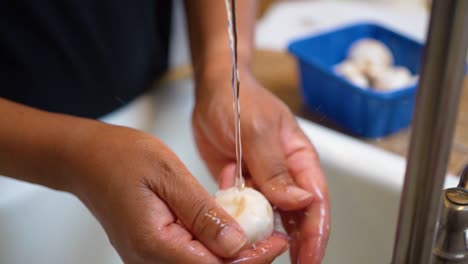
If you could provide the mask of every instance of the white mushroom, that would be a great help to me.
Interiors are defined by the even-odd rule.
[[[273,209],[268,201],[260,192],[248,187],[242,188],[232,187],[225,190],[221,190],[216,193],[215,198],[218,204],[232,216],[239,224],[246,234],[248,243],[254,243],[265,239],[272,234],[274,221]]]
[[[393,56],[389,48],[383,43],[377,40],[368,38],[364,38],[357,41],[352,44],[349,50],[347,59],[334,67],[335,72],[357,86],[363,88],[370,88],[379,91],[389,91],[404,88],[417,82],[417,77],[413,76],[407,68],[403,67],[397,67],[393,66],[394,60]]]
[[[372,87],[372,85],[379,77],[380,76],[384,75],[392,66],[375,65],[371,67],[369,67],[367,68],[365,73],[364,73],[365,75],[368,79]]]
[[[369,82],[365,75],[361,72],[359,68],[353,61],[347,60],[335,66],[335,69],[336,73],[342,76],[350,82],[359,87],[364,88],[368,87],[369,86]]]
[[[357,41],[351,45],[351,47],[348,53],[348,59],[352,60],[358,66],[362,73],[367,75],[369,71],[373,71],[375,67],[387,67],[393,64],[394,59],[392,54],[390,50],[386,45],[379,41],[372,39],[365,38]]]
[[[403,67],[393,67],[387,69],[380,74],[375,79],[373,83],[373,87],[377,90],[382,91],[388,91],[403,88],[409,86],[415,82],[415,78],[411,74],[411,73],[407,68]]]
[[[360,69],[358,68],[356,64],[349,60],[346,60],[335,66],[335,71],[340,74],[343,75],[348,75],[353,74],[360,73]]]
[[[360,74],[355,74],[353,75],[345,76],[348,81],[357,86],[361,88],[368,88],[369,86],[369,82],[367,78],[364,75]]]

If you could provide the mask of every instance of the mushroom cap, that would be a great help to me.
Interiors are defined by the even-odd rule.
[[[237,221],[247,236],[247,243],[254,243],[268,238],[273,233],[274,219],[273,210],[267,199],[259,192],[252,188],[247,187],[243,188],[232,187],[227,189],[218,191],[215,195],[215,198],[218,204],[230,215]]]

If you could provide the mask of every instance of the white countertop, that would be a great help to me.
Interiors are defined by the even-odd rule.
[[[353,1],[346,2],[342,1],[283,1],[274,5],[257,24],[256,31],[256,47],[277,50],[286,50],[288,43],[297,38],[327,30],[339,26],[346,24],[366,21],[379,23],[417,40],[421,42],[425,40],[429,15],[426,9],[420,6],[414,5],[407,5],[384,3],[376,3]]]

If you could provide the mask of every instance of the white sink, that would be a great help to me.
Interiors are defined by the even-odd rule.
[[[324,263],[333,264],[339,263],[358,264],[389,263],[392,249],[399,201],[399,194],[404,172],[405,162],[403,158],[375,148],[343,135],[300,119],[301,125],[318,149],[329,182],[332,206],[332,231],[326,258]],[[0,177],[0,264],[52,264],[56,263],[79,264],[87,263],[106,264],[121,263],[101,227],[78,200],[70,195]],[[192,81],[182,81],[156,90],[142,97],[123,109],[106,117],[103,121],[126,125],[147,130],[163,139],[180,157],[192,172],[212,194],[216,190],[216,186],[199,158],[193,141],[189,124],[192,102]],[[287,256],[283,255],[274,263],[289,263]],[[455,177],[448,177],[447,184],[453,187],[456,183]]]

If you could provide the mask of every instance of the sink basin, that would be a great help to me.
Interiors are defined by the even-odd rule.
[[[324,264],[345,263],[350,264],[377,263],[390,263],[398,210],[400,192],[403,180],[405,162],[403,158],[362,143],[354,139],[304,120],[299,120],[300,124],[317,148],[329,183],[332,207],[332,232]],[[122,263],[98,223],[81,203],[71,195],[51,190],[38,186],[0,177],[0,264],[43,264],[60,263],[75,264],[90,263],[111,264]],[[103,121],[139,128],[153,133],[165,141],[179,156],[190,170],[211,193],[215,192],[216,186],[197,154],[189,123],[190,113],[193,103],[193,81],[179,81],[152,91],[136,100],[122,109],[103,118]],[[456,186],[456,178],[448,175],[446,182],[446,186]],[[290,263],[287,256],[283,255],[274,263]]]

